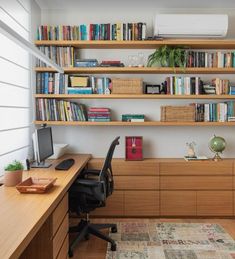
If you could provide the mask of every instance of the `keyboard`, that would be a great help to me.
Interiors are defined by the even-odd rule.
[[[76,161],[72,158],[68,158],[70,159],[66,159],[60,162],[55,168],[57,170],[67,170],[71,168],[69,167],[72,167],[75,162]]]

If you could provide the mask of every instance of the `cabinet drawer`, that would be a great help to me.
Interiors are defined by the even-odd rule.
[[[156,176],[154,175],[159,175],[159,163],[154,159],[145,159],[142,161],[126,161],[123,159],[113,159],[112,162],[113,175],[121,175],[134,176],[138,175],[140,176],[151,175]],[[88,168],[93,169],[99,169],[101,168],[103,164],[103,160],[101,159],[91,159],[88,164]]]
[[[125,191],[124,196],[124,210],[125,216],[158,216],[159,214],[159,191]]]
[[[115,189],[128,190],[154,190],[159,189],[159,177],[157,176],[115,176],[114,180],[115,182]]]
[[[68,235],[67,235],[60,250],[58,255],[56,259],[68,259],[68,254],[69,244],[69,240]]]
[[[124,212],[124,192],[122,191],[115,190],[112,195],[107,198],[106,202],[106,206],[102,208],[98,208],[92,212],[91,211],[91,215],[95,215],[110,216],[123,216]]]
[[[198,191],[197,194],[197,215],[200,216],[232,216],[233,214],[233,192],[231,191]]]
[[[161,189],[170,190],[212,190],[210,189],[219,190],[228,190],[228,189],[232,190],[232,176],[216,176],[212,177],[208,176],[161,176],[160,179],[160,187]]]
[[[52,221],[53,237],[61,224],[62,222],[62,221],[67,213],[68,211],[68,193],[66,193],[66,194],[61,201],[54,211],[52,215]]]
[[[53,239],[53,258],[56,258],[59,252],[68,233],[69,225],[68,214],[66,214],[66,215],[63,220],[63,221],[58,230],[54,238]]]
[[[200,161],[178,162],[164,163],[160,163],[160,174],[163,175],[213,175],[211,176],[218,175],[232,175],[233,173],[233,161],[226,161],[222,160],[224,161],[213,162],[215,161]]]
[[[161,191],[160,198],[161,202],[160,213],[161,216],[196,216],[196,191]]]

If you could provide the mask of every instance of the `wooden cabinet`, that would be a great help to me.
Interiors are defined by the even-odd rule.
[[[198,191],[197,194],[197,215],[200,216],[232,216],[233,214],[233,192],[231,191]]]
[[[159,191],[125,191],[124,200],[124,215],[127,216],[158,216],[159,214]]]
[[[115,190],[112,196],[109,197],[105,208],[97,209],[92,215],[113,216],[124,216],[128,217],[135,216],[154,216],[231,216],[235,215],[234,203],[235,199],[235,189],[234,164],[233,159],[226,159],[218,162],[210,161],[199,161],[187,162],[182,159],[146,159],[142,161],[126,161],[122,159],[113,159],[112,163],[115,183]],[[102,159],[92,159],[89,163],[89,167],[94,169],[101,168],[103,161]]]
[[[163,216],[196,216],[196,207],[197,209],[196,200],[196,191],[161,191],[160,198],[160,205],[161,203],[160,211],[160,215]]]

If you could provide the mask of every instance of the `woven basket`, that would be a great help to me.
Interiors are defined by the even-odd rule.
[[[162,106],[161,109],[161,121],[166,122],[186,122],[184,121],[190,122],[194,122],[195,120],[195,107],[193,106]]]
[[[142,94],[143,92],[143,80],[140,78],[131,78],[127,79],[119,78],[113,78],[112,81],[112,94]]]

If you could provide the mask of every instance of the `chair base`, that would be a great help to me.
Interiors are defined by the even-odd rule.
[[[115,224],[91,224],[89,220],[81,220],[79,224],[77,226],[69,228],[69,233],[78,233],[76,237],[73,241],[69,246],[69,250],[68,254],[70,258],[71,257],[73,256],[73,250],[78,243],[83,239],[85,238],[87,240],[89,239],[89,235],[91,234],[110,243],[111,245],[111,249],[112,251],[116,251],[116,245],[115,241],[108,236],[103,234],[100,230],[103,229],[111,228],[111,232],[114,233],[118,232],[117,231],[117,225]]]

